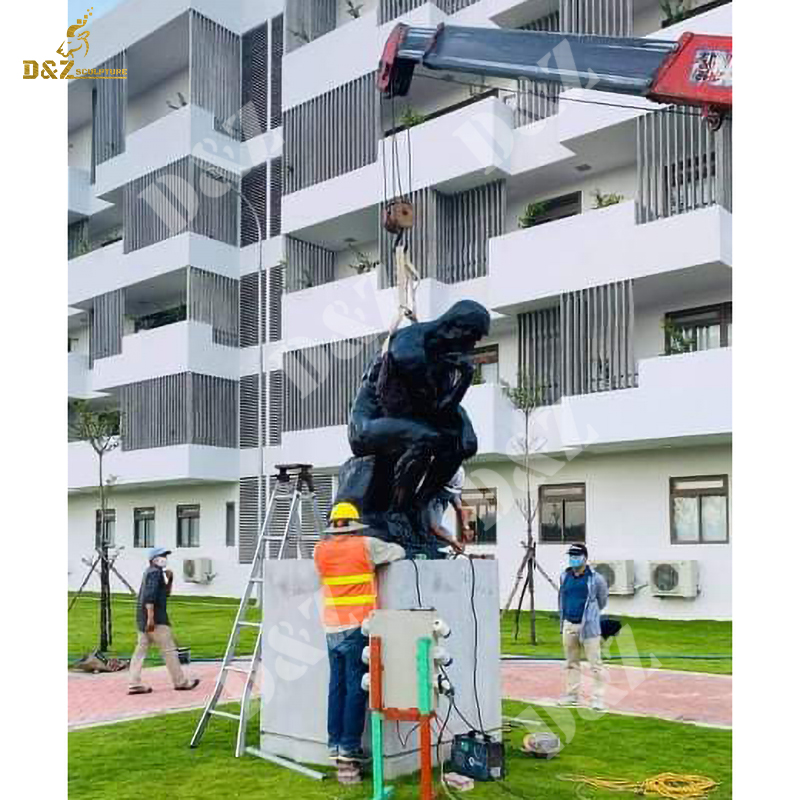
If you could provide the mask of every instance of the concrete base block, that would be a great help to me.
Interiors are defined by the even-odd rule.
[[[327,649],[321,619],[321,587],[312,561],[267,561],[265,567],[261,720],[261,750],[304,763],[328,765],[326,731],[328,671]],[[483,728],[498,737],[501,733],[499,598],[497,564],[492,560],[460,560],[400,562],[379,568],[379,595],[381,608],[408,609],[419,607],[415,566],[419,577],[419,593],[424,607],[432,607],[451,626],[452,634],[444,643],[454,659],[448,673],[456,689],[455,704],[472,726],[479,727],[478,701]],[[384,723],[385,774],[388,779],[419,769],[419,736],[412,723]],[[453,709],[442,738],[440,752],[446,758],[453,735],[470,729]],[[437,711],[439,721],[447,716],[449,700],[441,697]],[[475,621],[470,600],[474,577],[474,608],[477,616],[477,648],[475,638]],[[435,764],[439,726],[434,722],[433,755]],[[369,750],[369,720],[362,744]]]

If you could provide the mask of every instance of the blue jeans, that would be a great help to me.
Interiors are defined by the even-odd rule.
[[[360,750],[364,728],[368,694],[361,687],[362,676],[368,671],[368,667],[362,662],[362,650],[368,643],[368,638],[362,634],[360,628],[338,634],[329,634],[327,638],[330,673],[328,701],[328,747],[337,747],[346,752],[354,752]]]

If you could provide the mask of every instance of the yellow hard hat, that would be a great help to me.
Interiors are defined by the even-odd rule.
[[[330,523],[329,527],[324,531],[328,533],[340,534],[353,532],[363,529],[367,526],[360,522],[360,514],[356,506],[352,503],[344,501],[335,504],[331,511],[329,519]]]

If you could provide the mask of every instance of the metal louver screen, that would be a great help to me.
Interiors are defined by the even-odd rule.
[[[560,32],[560,15],[558,9],[550,13],[535,19],[519,27],[520,30],[547,32]]]
[[[240,74],[241,68],[241,41],[238,35],[191,9],[190,22],[191,67],[190,72],[192,103],[214,114],[215,130],[227,133],[237,139],[241,138],[239,111],[241,104]]]
[[[284,374],[282,370],[272,370],[269,374],[268,405],[269,410],[268,429],[268,446],[280,446],[282,442],[284,390]]]
[[[243,449],[259,447],[258,434],[258,392],[259,388],[258,374],[240,377],[239,404],[239,446]],[[265,375],[261,408],[262,442],[266,443],[266,433],[267,427],[266,423],[267,389]]]
[[[330,282],[334,280],[334,274],[335,256],[334,252],[318,245],[307,242],[289,236],[285,238],[286,264],[286,276],[285,292],[297,291]]]
[[[212,165],[189,156],[127,183],[123,189],[124,252],[129,253],[187,231],[236,246],[238,242],[238,199],[235,191],[227,191],[202,171]],[[214,168],[224,179],[236,185],[236,177],[232,173]]]
[[[92,363],[98,359],[120,354],[122,350],[123,324],[125,301],[124,289],[120,289],[95,297],[91,316],[90,347],[90,359]]]
[[[567,293],[561,295],[562,392],[567,395],[583,394],[635,387],[637,382],[636,367],[633,350],[634,312],[632,279]]]
[[[283,183],[283,160],[280,156],[270,160],[269,208],[269,235],[271,238],[280,235],[282,226],[282,205]]]
[[[262,276],[261,285],[262,329],[261,336],[259,337],[258,324],[259,300],[258,296],[259,282],[259,272],[242,275],[239,282],[239,303],[240,347],[244,348],[257,345],[265,340],[264,334],[266,326],[266,300],[267,282],[266,278]]]
[[[553,307],[520,314],[518,318],[519,338],[519,373],[531,385],[538,388],[541,393],[540,402],[544,405],[552,405],[559,401],[562,393],[561,370],[560,308]]]
[[[284,112],[284,127],[285,193],[289,194],[354,170],[374,162],[377,157],[377,102],[376,73],[372,72],[292,108]]]
[[[262,238],[266,238],[267,233],[266,218],[267,188],[266,163],[262,163],[243,176],[241,183],[241,191],[243,196],[249,200],[252,207],[243,199],[240,200],[240,246],[244,247],[259,241],[259,224]]]
[[[147,449],[182,444],[198,444],[218,447],[237,448],[237,432],[236,428],[238,383],[227,379],[194,373],[182,373],[125,385],[119,388],[122,446],[124,450]]]
[[[414,206],[415,222],[408,237],[410,258],[422,278],[435,276],[441,282],[452,283],[486,275],[486,248],[490,237],[504,233],[506,202],[505,181],[495,181],[466,191],[450,195],[428,188],[413,192],[410,199]],[[396,283],[392,237],[382,228],[379,241],[381,270],[380,279],[382,289]]]
[[[731,120],[726,120],[718,132],[711,131],[698,109],[678,106],[656,111],[637,118],[637,174],[638,184],[636,208],[636,223],[648,222],[716,204],[732,211],[732,135]]]
[[[283,263],[270,268],[269,273],[269,342],[275,342],[280,341],[282,337],[282,299],[284,287],[284,268]]]
[[[381,346],[383,335],[376,335],[331,342],[300,350],[289,351],[284,354],[284,432],[347,424],[351,405],[366,370]]]
[[[267,130],[268,102],[267,97],[268,65],[268,33],[266,24],[262,24],[242,36],[241,116],[242,140],[246,141],[262,134]]]
[[[239,484],[239,563],[246,564],[252,563],[258,536],[258,477],[241,477]],[[262,507],[266,512],[267,502],[266,482],[262,489]]]
[[[515,127],[521,127],[557,114],[559,109],[559,96],[565,87],[560,83],[553,83],[523,79],[518,79],[517,86],[515,117]]]
[[[282,126],[282,64],[284,49],[284,17],[282,14],[271,19],[270,64],[271,68],[270,81],[270,128],[273,129]]]
[[[381,25],[413,10],[425,4],[428,0],[379,0],[378,9],[378,24]],[[433,0],[434,4],[443,10],[444,0]]]
[[[238,297],[239,293],[239,281],[194,267],[190,267],[188,272],[187,311],[188,319],[199,321],[211,326],[214,344],[237,348],[239,341]]]
[[[93,153],[94,158],[93,167],[119,155],[125,151],[125,128],[126,80],[107,79],[96,81],[96,102],[94,110],[93,131],[94,138]],[[125,68],[125,53],[119,53],[98,66],[98,70],[120,70]]]
[[[286,51],[290,52],[314,40],[336,28],[337,8],[337,0],[293,0],[285,4],[286,32]]]
[[[559,12],[561,32],[621,37],[633,35],[634,0],[560,0]]]

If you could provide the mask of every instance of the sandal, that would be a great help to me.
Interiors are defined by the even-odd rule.
[[[129,688],[128,693],[130,695],[135,695],[148,694],[152,692],[152,687],[140,686]]]
[[[197,687],[201,680],[196,678],[184,685],[175,687],[175,691],[188,691],[193,689]]]

